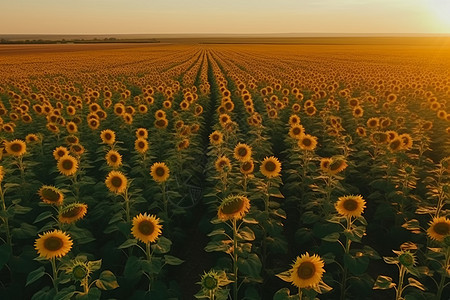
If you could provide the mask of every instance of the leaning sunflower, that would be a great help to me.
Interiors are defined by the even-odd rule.
[[[244,162],[250,160],[252,152],[251,147],[246,144],[242,143],[238,143],[234,149],[234,157],[240,162]]]
[[[77,171],[78,167],[78,163],[77,159],[70,155],[66,154],[58,160],[57,167],[60,173],[67,176],[71,176],[75,174]]]
[[[5,144],[5,149],[8,154],[18,157],[23,156],[26,152],[26,144],[25,142],[21,140],[16,139],[12,141],[6,141]]]
[[[52,186],[44,185],[39,189],[38,193],[41,199],[44,203],[56,205],[60,205],[63,203],[64,197],[64,196],[61,190],[57,188]]]
[[[163,162],[155,162],[151,167],[150,174],[155,181],[159,183],[162,183],[168,180],[170,171],[166,164]]]
[[[260,170],[263,175],[268,178],[271,178],[279,176],[281,171],[281,164],[277,158],[273,156],[269,156],[271,157],[266,157],[263,161],[260,167]]]
[[[71,224],[81,219],[86,215],[87,211],[87,205],[83,203],[72,203],[63,208],[60,212],[58,218],[61,223]]]
[[[69,235],[59,230],[55,230],[51,232],[50,231],[43,234],[38,236],[40,237],[35,241],[35,248],[41,258],[51,259],[65,256],[71,249],[73,244],[72,240],[71,240]]]
[[[151,243],[156,241],[161,234],[162,226],[160,223],[160,219],[155,216],[151,215],[147,215],[147,213],[143,213],[145,214],[140,214],[134,217],[132,221],[133,225],[131,231],[134,237],[144,243]]]
[[[427,235],[432,239],[438,241],[443,241],[445,237],[450,235],[450,219],[449,219],[445,217],[436,217],[429,223],[429,227],[427,231]]]
[[[105,181],[105,183],[108,189],[112,192],[117,194],[121,194],[126,191],[128,181],[124,174],[122,172],[116,171],[110,171]]]
[[[231,219],[235,220],[239,220],[243,218],[250,208],[250,201],[247,197],[243,196],[230,196],[224,199],[223,199],[221,204],[218,209],[218,218],[223,221],[231,220]]]
[[[290,280],[292,284],[299,288],[313,288],[317,286],[321,282],[324,271],[324,262],[319,256],[315,254],[311,256],[307,252],[296,259],[290,270]]]
[[[362,196],[358,195],[357,196],[349,195],[350,196],[345,196],[339,197],[337,202],[335,203],[335,207],[338,213],[343,216],[346,217],[360,217],[362,214],[364,210],[366,203]]]

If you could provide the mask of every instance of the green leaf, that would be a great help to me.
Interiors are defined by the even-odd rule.
[[[257,224],[259,223],[256,219],[252,218],[244,217],[242,221],[245,223],[250,224]]]
[[[217,229],[213,231],[206,235],[208,236],[223,235],[225,234],[225,229],[221,228]]]
[[[318,285],[314,286],[313,287],[313,288],[317,293],[322,294],[326,293],[332,290],[333,288],[329,286],[322,280],[321,280]]]
[[[398,264],[399,262],[398,257],[383,257],[383,260],[388,264]]]
[[[396,284],[392,282],[392,278],[391,277],[379,275],[377,278],[376,282],[374,284],[373,289],[379,289],[383,290],[390,289],[396,286]]]
[[[285,271],[283,272],[275,275],[284,281],[289,283],[292,282],[291,277],[291,272],[289,271]]]
[[[45,270],[44,266],[42,266],[37,269],[29,273],[27,277],[27,281],[25,286],[27,286],[38,280],[45,275]]]
[[[162,236],[161,236],[155,245],[152,245],[152,249],[154,252],[155,253],[160,254],[164,254],[169,252],[172,244],[171,240],[168,239]]]
[[[221,241],[212,241],[207,244],[207,246],[203,249],[207,252],[225,252],[230,248],[230,244],[226,244]]]
[[[137,245],[137,240],[135,239],[129,239],[127,240],[119,246],[118,245],[118,249],[124,249]]]
[[[336,232],[331,234],[330,234],[322,238],[322,240],[330,242],[337,242],[339,240],[340,234],[341,233]]]
[[[351,241],[356,242],[361,242],[361,240],[365,233],[365,227],[363,226],[358,226],[354,228],[348,231],[349,230],[345,230],[344,233]]]
[[[252,229],[251,230],[248,226],[244,226],[246,227],[241,228],[238,233],[238,237],[240,240],[249,241],[254,241],[255,239],[255,235]]]
[[[142,274],[142,269],[141,262],[138,257],[134,256],[129,256],[131,257],[128,257],[125,267],[124,272],[125,277],[132,279],[134,279]]]
[[[417,280],[411,277],[410,278],[409,276],[408,281],[410,285],[410,286],[415,287],[423,291],[427,290],[426,289],[424,285]]]
[[[269,195],[272,197],[279,198],[284,198],[284,197],[278,188],[274,187],[270,187],[269,191]]]
[[[250,253],[247,258],[239,257],[237,262],[239,270],[243,273],[242,274],[250,276],[254,278],[259,278],[260,276],[261,271],[262,267],[262,264],[259,258],[256,254],[252,253]]]
[[[34,224],[49,218],[53,216],[53,213],[50,211],[46,211],[42,213],[37,216],[33,223]]]
[[[276,210],[272,210],[270,213],[275,216],[279,217],[283,219],[286,219],[287,217],[286,212],[282,209],[280,208]]]
[[[13,236],[19,239],[24,239],[32,237],[34,237],[37,235],[37,231],[35,226],[31,225],[28,224],[23,222],[22,224],[21,222],[20,228],[14,228],[11,232]]]
[[[102,263],[102,259],[94,261],[89,261],[88,264],[89,269],[93,272],[99,270],[101,267]]]
[[[53,299],[54,300],[70,300],[73,296],[75,293],[75,286],[71,286],[67,288],[65,288],[57,293]]]
[[[369,246],[367,246],[365,245],[362,250],[362,252],[363,254],[371,259],[381,259],[381,258],[376,250],[375,250]]]
[[[161,272],[162,264],[162,259],[159,257],[153,257],[152,256],[151,261],[145,260],[140,261],[143,271],[149,274],[159,274],[160,270]]]
[[[8,210],[12,210],[13,213],[18,214],[25,214],[31,211],[32,209],[33,208],[22,206],[17,204],[13,206]]]
[[[273,300],[299,300],[299,299],[298,295],[290,295],[290,290],[287,288],[282,288],[275,293],[273,297]]]
[[[99,278],[96,282],[96,286],[100,289],[105,290],[112,290],[118,287],[119,287],[115,276],[111,271],[107,270],[105,270],[100,274]]]
[[[302,222],[305,224],[312,224],[318,222],[320,220],[320,216],[319,216],[315,214],[311,211],[308,211],[304,213],[303,214],[301,217]]]
[[[179,265],[183,263],[185,261],[170,255],[164,255],[164,260],[166,264],[171,265]]]
[[[347,267],[348,267],[349,271],[353,273],[355,275],[359,275],[364,273],[367,269],[369,262],[369,258],[366,256],[361,256],[355,257],[349,254],[344,254],[344,262]]]
[[[8,262],[10,257],[12,253],[11,247],[7,244],[2,244],[0,247],[0,270],[2,269],[4,265]]]

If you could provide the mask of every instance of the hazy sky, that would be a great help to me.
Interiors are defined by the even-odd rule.
[[[450,33],[450,0],[226,0],[222,1],[216,0],[0,0],[0,33],[72,33],[76,34],[123,33],[307,33],[321,32],[330,33]]]

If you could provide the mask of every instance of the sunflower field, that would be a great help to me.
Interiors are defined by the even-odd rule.
[[[383,45],[156,45],[89,45],[5,46],[0,52],[0,299],[276,299],[449,299],[450,284],[450,47]]]

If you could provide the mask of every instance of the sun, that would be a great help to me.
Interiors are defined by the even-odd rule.
[[[430,7],[433,12],[444,26],[448,33],[450,30],[450,1],[448,0],[430,0],[429,3]]]

